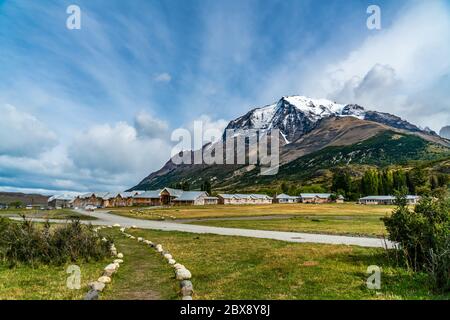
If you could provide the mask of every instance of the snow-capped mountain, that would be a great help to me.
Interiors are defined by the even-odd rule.
[[[450,151],[450,142],[429,131],[420,128],[394,115],[368,110],[356,104],[341,104],[325,99],[313,99],[302,96],[286,96],[273,104],[253,109],[237,119],[230,121],[226,129],[244,130],[257,129],[269,132],[273,129],[279,129],[286,142],[280,141],[280,173],[287,180],[291,174],[295,181],[299,182],[296,175],[302,173],[305,181],[312,177],[327,176],[326,171],[340,165],[361,164],[379,165],[402,163],[408,160],[421,160],[424,156],[431,157]],[[259,180],[257,167],[249,165],[226,165],[188,164],[176,165],[170,159],[161,169],[150,174],[130,190],[149,190],[166,186],[181,181],[186,181],[198,188],[202,181],[210,180],[215,187],[235,189],[240,186],[253,186]],[[195,150],[191,155],[213,148],[214,144],[207,144],[200,150]],[[259,181],[260,184],[270,184],[274,177]],[[428,148],[431,144],[437,153],[433,155],[428,153]],[[236,131],[233,136],[240,135]]]
[[[279,129],[282,134],[285,138],[287,143],[294,141],[306,133],[310,132],[321,119],[332,117],[352,117],[364,120],[372,121],[388,125],[395,128],[411,131],[421,131],[419,128],[396,116],[386,113],[366,110],[361,106],[354,104],[341,104],[325,99],[314,99],[302,96],[287,96],[281,98],[277,103],[262,107],[253,109],[246,114],[230,122],[226,129],[264,129],[268,130],[273,129]]]

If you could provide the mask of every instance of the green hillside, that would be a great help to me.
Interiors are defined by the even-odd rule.
[[[430,166],[439,167],[439,163],[444,162],[450,158],[450,149],[427,141],[415,135],[401,134],[391,131],[387,131],[361,142],[348,146],[339,146],[327,147],[321,150],[299,158],[280,167],[277,175],[269,176],[261,176],[259,167],[250,168],[243,166],[232,166],[228,165],[212,166],[205,165],[180,167],[165,175],[157,178],[150,184],[144,186],[147,190],[172,185],[181,182],[187,182],[191,189],[198,189],[204,181],[210,180],[214,190],[228,190],[232,191],[255,190],[276,185],[284,181],[290,181],[299,184],[309,184],[316,179],[322,183],[329,184],[331,177],[331,170],[338,167],[349,167],[361,172],[370,167],[381,168],[394,165],[401,167],[422,166]]]

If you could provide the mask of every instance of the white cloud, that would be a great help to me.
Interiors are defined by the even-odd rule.
[[[51,148],[57,143],[57,136],[51,131],[40,121],[31,114],[21,111],[10,105],[0,105],[0,154],[16,156],[35,156]]]
[[[398,93],[401,85],[401,82],[397,78],[395,70],[391,67],[387,65],[376,64],[373,68],[368,71],[366,75],[362,78],[355,76],[350,79],[344,84],[343,88],[330,95],[336,100],[346,102],[357,102],[363,105],[373,105],[374,101],[378,101],[377,105],[381,103],[381,97],[386,96],[392,97]]]
[[[284,61],[274,67],[260,85],[261,96],[267,101],[278,98],[282,95],[299,94],[315,97],[326,97],[342,103],[357,103],[369,109],[392,113],[423,127],[428,126],[435,130],[450,122],[450,102],[447,91],[450,84],[450,41],[450,11],[448,5],[442,1],[410,2],[399,12],[390,25],[385,26],[379,31],[372,31],[361,41],[346,50],[347,42],[331,46],[326,43],[313,54],[305,54],[301,46],[286,55]]]
[[[442,40],[450,38],[450,22],[448,9],[443,3],[437,2],[421,2],[417,5],[411,7],[407,10],[400,12],[392,26],[375,33],[367,38],[359,47],[355,49],[343,60],[328,66],[329,73],[340,71],[335,80],[345,81],[352,77],[357,76],[363,77],[372,67],[378,64],[389,65],[394,69],[401,80],[408,80],[413,85],[419,85],[433,80],[436,76],[449,71],[450,63],[450,43]]]
[[[441,2],[417,2],[406,10],[402,11],[390,27],[375,33],[369,37],[357,48],[352,51],[344,59],[327,65],[322,75],[324,80],[318,80],[330,98],[346,103],[357,103],[366,107],[396,114],[423,127],[429,126],[436,130],[443,124],[450,122],[450,113],[442,117],[441,110],[450,109],[450,102],[446,99],[437,99],[443,89],[438,87],[437,82],[446,81],[450,85],[445,76],[450,74],[450,42],[443,39],[450,39],[450,13],[447,7]]]
[[[95,125],[90,127],[76,136],[67,148],[61,144],[42,152],[35,157],[13,154],[0,154],[0,185],[9,190],[31,189],[44,190],[46,194],[73,191],[122,191],[134,185],[151,172],[160,168],[161,164],[170,158],[171,145],[168,139],[148,135],[140,136],[136,128],[124,122],[119,122],[113,125],[109,124]],[[153,118],[152,120],[167,130],[163,121]]]
[[[128,183],[134,183],[133,179],[140,179],[152,170],[157,169],[160,164],[170,158],[170,144],[165,140],[138,136],[136,128],[124,122],[120,122],[113,125],[107,124],[99,125],[95,125],[77,136],[69,149],[69,155],[76,167],[87,170],[92,174],[112,179],[114,175],[126,174],[129,178]]]
[[[154,77],[154,79],[156,82],[160,82],[167,83],[171,81],[172,79],[171,75],[168,73],[161,73]]]
[[[152,116],[145,112],[139,112],[136,116],[134,120],[134,124],[136,129],[139,136],[151,138],[168,138],[168,129],[169,127],[167,122]]]

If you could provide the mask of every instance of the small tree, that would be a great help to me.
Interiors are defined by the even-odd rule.
[[[447,195],[439,195],[439,198],[424,196],[413,210],[408,209],[405,192],[397,194],[397,208],[395,208],[392,215],[383,219],[391,241],[398,242],[403,253],[408,266],[415,271],[427,271],[433,280],[436,288],[447,291],[450,290],[450,204]]]

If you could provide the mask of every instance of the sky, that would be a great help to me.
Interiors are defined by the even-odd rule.
[[[120,191],[133,186],[150,173],[160,168],[169,158],[174,142],[169,138],[175,128],[192,128],[193,121],[202,120],[206,128],[224,129],[228,122],[253,108],[270,104],[287,95],[302,95],[314,98],[326,98],[342,103],[357,103],[368,109],[393,113],[417,125],[435,130],[450,124],[450,1],[278,0],[197,0],[132,0],[84,0],[58,1],[0,0],[0,191],[19,191],[51,194],[67,192]],[[67,7],[74,4],[81,9],[81,30],[66,28]],[[381,29],[367,29],[368,6],[373,4],[380,7]]]

